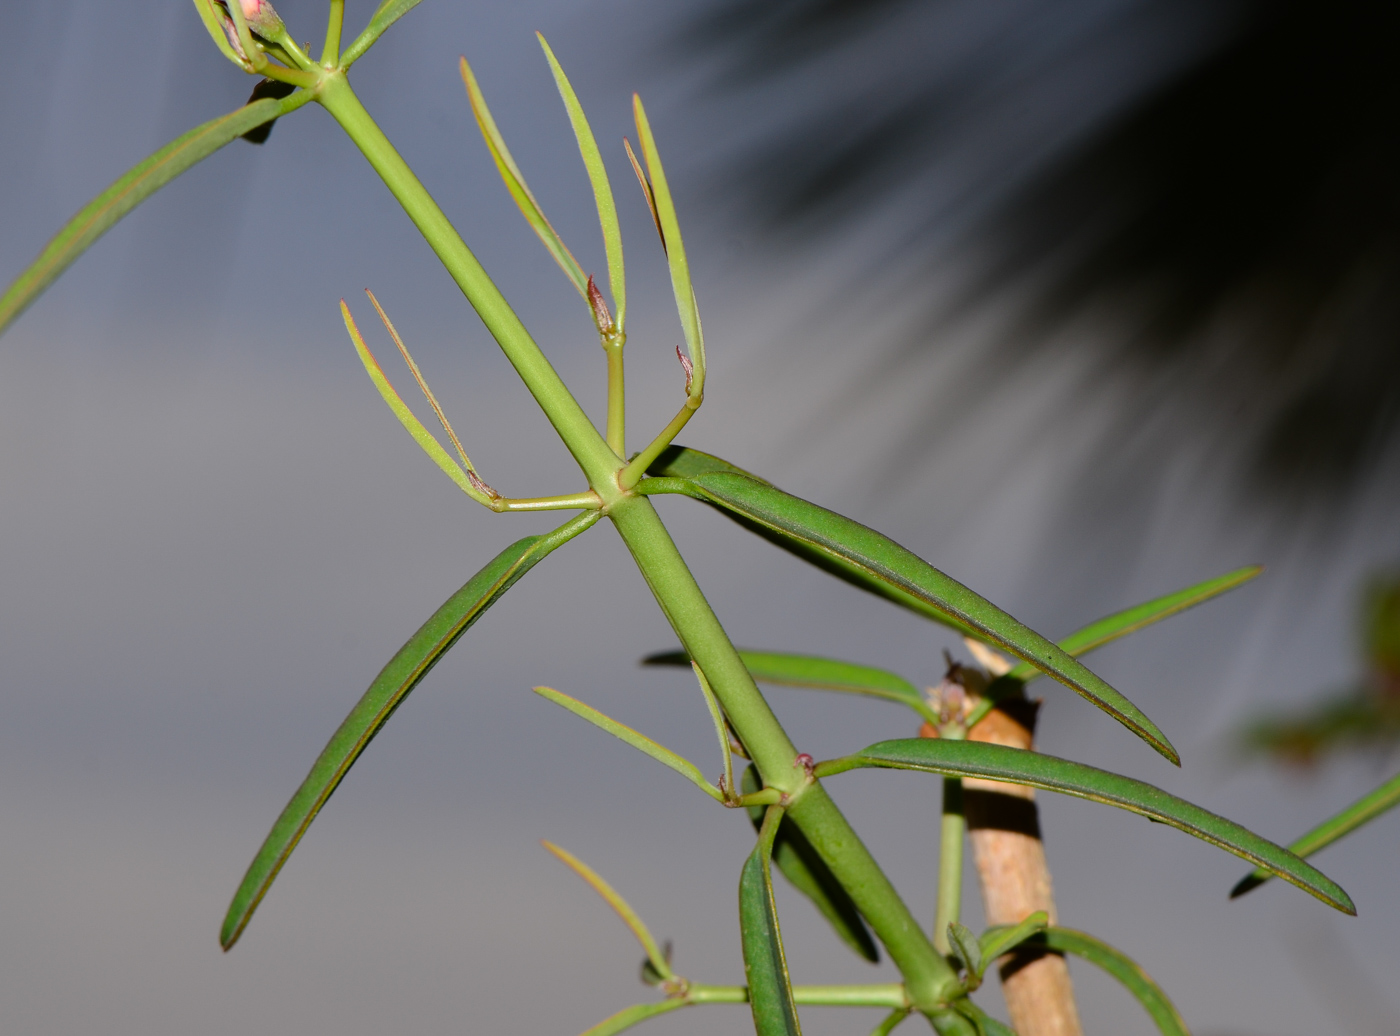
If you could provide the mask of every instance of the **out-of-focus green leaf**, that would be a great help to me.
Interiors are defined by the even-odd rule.
[[[771,880],[770,857],[774,838],[784,811],[780,806],[769,806],[755,847],[746,861],[741,873],[739,896],[742,947],[749,998],[757,1036],[800,1036],[800,1026],[793,997],[778,921]]]
[[[505,142],[491,114],[471,69],[465,58],[460,59],[460,71],[469,96],[470,104],[484,139],[509,192],[532,228],[584,300],[588,301],[587,276],[544,214],[539,204],[528,187]]]
[[[1354,905],[1343,889],[1312,866],[1290,852],[1235,823],[1144,782],[1057,757],[981,742],[915,738],[883,741],[850,756],[817,765],[815,773],[821,777],[864,766],[918,770],[948,776],[981,778],[1054,791],[1122,808],[1179,829],[1263,867],[1345,913],[1355,914]]]
[[[685,777],[716,800],[723,801],[723,795],[693,763],[635,730],[617,721],[586,704],[552,688],[540,686],[533,689],[535,693],[560,706],[607,732]]]
[[[299,108],[312,97],[307,91],[299,91],[281,100],[261,99],[193,129],[143,160],[85,206],[51,240],[32,264],[11,284],[0,299],[0,334],[73,262],[118,221],[157,190],[211,154],[255,128]]]
[[[888,1036],[900,1024],[910,1016],[911,1011],[907,1008],[897,1008],[884,1018],[871,1032],[871,1036]]]
[[[220,51],[233,63],[246,71],[251,71],[251,64],[246,58],[235,51],[224,27],[227,14],[214,0],[193,0],[206,29]]]
[[[871,963],[879,963],[878,947],[850,896],[796,825],[785,819],[780,824],[773,843],[771,859],[789,883],[811,901],[841,939],[856,953]],[[755,767],[749,765],[741,779],[741,792],[751,794],[760,790],[762,785]],[[747,809],[756,831],[761,830],[765,809],[761,806],[752,806]]]
[[[634,1005],[624,1009],[585,1031],[581,1036],[614,1036],[650,1018],[687,1006],[687,1001],[676,998],[653,1003]]]
[[[1059,927],[1050,927],[1034,937],[1033,944],[1052,951],[1074,955],[1096,965],[1118,980],[1139,1002],[1164,1036],[1191,1036],[1184,1021],[1164,992],[1141,967],[1117,949],[1083,932]]]
[[[611,292],[616,310],[615,324],[619,330],[625,329],[626,302],[625,272],[621,234],[614,199],[605,165],[584,111],[566,75],[542,34],[536,34],[548,60],[561,96],[565,104],[594,195],[605,247]]]
[[[936,721],[937,717],[915,686],[897,674],[873,667],[820,657],[740,649],[739,653],[750,673],[758,681],[789,686],[808,687],[877,697],[907,706],[925,718]],[[644,665],[684,666],[689,664],[689,657],[683,652],[665,652],[643,658]]]
[[[672,197],[656,144],[640,97],[634,94],[634,117],[647,169],[655,217],[662,232],[678,312],[693,369],[688,395],[697,396],[703,393],[706,365],[703,334],[685,250]]]
[[[1079,657],[1106,644],[1185,610],[1246,583],[1262,573],[1264,567],[1256,565],[1245,567],[1124,610],[1096,621],[1059,642],[1059,647],[1071,656]],[[1027,682],[1040,675],[1033,666],[1022,663],[1006,674],[1012,678]]]
[[[426,674],[480,616],[542,558],[598,521],[599,511],[580,514],[548,534],[524,538],[511,545],[474,576],[417,631],[383,669],[316,759],[307,778],[286,806],[250,866],[233,898],[219,938],[226,951],[237,941],[263,897],[315,817],[367,745]]]
[[[809,560],[819,557],[830,566],[859,577],[855,581],[901,604],[915,599],[980,638],[999,645],[1067,685],[1117,719],[1178,766],[1180,758],[1164,734],[1131,701],[1053,643],[886,536],[841,515],[781,491],[770,484],[735,472],[711,471],[684,478],[667,476],[638,485],[642,491],[681,492],[729,512]]]
[[[989,1015],[969,999],[964,998],[956,1002],[955,1009],[973,1024],[979,1036],[1018,1036],[1013,1030]]]
[[[979,941],[982,957],[982,966],[983,972],[999,957],[1012,950],[1027,939],[1044,930],[1048,923],[1048,914],[1044,911],[1036,911],[1015,925],[1001,926],[991,928],[984,932]]]
[[[422,0],[382,0],[365,29],[341,54],[340,66],[347,69],[367,51],[389,27],[415,7]]]
[[[629,929],[644,949],[650,969],[662,982],[671,979],[672,973],[667,954],[656,941],[649,929],[628,902],[599,874],[573,854],[550,842],[543,841],[544,847],[579,876],[611,907]]]
[[[1400,774],[1397,774],[1363,797],[1315,827],[1288,847],[1290,851],[1301,857],[1310,856],[1400,804]],[[1256,869],[1239,882],[1230,893],[1231,899],[1241,896],[1267,881],[1272,875],[1265,870]]]
[[[976,936],[965,925],[955,921],[948,924],[949,945],[962,964],[968,976],[968,989],[974,989],[979,985],[983,970],[983,961],[980,946]]]

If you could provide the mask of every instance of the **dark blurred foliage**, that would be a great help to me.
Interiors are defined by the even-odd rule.
[[[685,45],[716,58],[729,99],[775,99],[781,117],[729,172],[752,212],[806,245],[884,220],[883,286],[897,269],[919,322],[896,349],[906,359],[933,347],[959,319],[992,307],[1013,312],[978,365],[985,378],[1058,349],[1095,350],[1081,390],[1098,393],[1110,382],[1123,396],[1122,421],[1151,431],[1157,460],[1189,443],[1235,482],[1290,515],[1304,505],[1341,503],[1393,465],[1400,400],[1400,5],[1384,0],[1249,2],[1242,0],[1069,0],[974,6],[950,0],[718,0],[685,28]],[[919,295],[918,281],[956,269],[955,290]],[[1133,437],[1123,428],[1106,434],[1108,451]]]
[[[1359,751],[1385,751],[1400,745],[1400,572],[1376,577],[1365,591],[1359,620],[1364,671],[1357,685],[1324,697],[1292,714],[1267,713],[1245,728],[1241,740],[1247,753],[1294,765],[1311,766],[1328,755]]]

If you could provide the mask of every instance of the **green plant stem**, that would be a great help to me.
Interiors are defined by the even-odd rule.
[[[933,936],[933,946],[945,955],[951,952],[947,926],[960,920],[964,839],[966,824],[963,808],[963,788],[961,778],[946,776],[943,780],[943,791],[937,895]]]
[[[703,396],[689,396],[677,414],[672,420],[643,451],[630,461],[618,477],[618,482],[624,490],[630,490],[639,482],[649,466],[660,456],[685,426],[703,402]]]
[[[792,986],[794,1001],[799,1004],[819,1006],[879,1006],[895,1008],[906,1008],[910,1005],[904,988],[901,984],[871,984],[867,985]],[[748,1003],[748,988],[743,986],[722,986],[691,984],[684,997],[693,1004],[714,1003]]]
[[[582,493],[540,498],[512,498],[498,497],[488,506],[497,511],[536,511],[570,509],[596,510],[602,507],[602,500],[594,491],[590,490]]]
[[[342,35],[344,12],[344,0],[330,0],[328,19],[328,25],[321,58],[321,64],[327,68],[333,68],[338,62]]]
[[[520,320],[450,222],[359,101],[341,71],[323,76],[316,97],[370,162],[479,315],[595,489],[615,486],[614,475],[620,462],[565,385]]]
[[[791,796],[788,814],[827,864],[885,946],[905,980],[911,1003],[922,1010],[932,1010],[958,986],[955,973],[937,952],[872,856],[821,785],[797,762],[797,751],[768,705],[704,597],[651,502],[644,497],[629,497],[610,507],[609,515],[687,653],[703,670],[715,694],[766,785]]]
[[[609,446],[618,457],[626,458],[625,435],[625,386],[623,349],[625,337],[617,341],[604,343],[608,372],[606,440]]]

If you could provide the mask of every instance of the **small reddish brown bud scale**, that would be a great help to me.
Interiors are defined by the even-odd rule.
[[[595,321],[600,335],[608,336],[614,332],[614,324],[607,304],[601,292],[595,284],[594,279],[590,276],[587,282],[587,297],[593,311]]]
[[[689,395],[692,383],[693,375],[693,364],[689,358],[683,353],[679,345],[676,348],[676,353],[685,373],[686,380],[685,387],[687,396]]]
[[[477,475],[475,471],[469,469],[465,472],[469,481],[478,491],[483,493],[493,500],[499,498],[500,494],[487,484]]]

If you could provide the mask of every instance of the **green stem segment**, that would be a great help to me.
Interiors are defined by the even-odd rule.
[[[964,839],[966,824],[963,807],[963,788],[961,778],[945,777],[943,781],[943,794],[938,881],[933,937],[934,946],[945,955],[951,952],[948,934],[949,925],[960,920]]]
[[[797,752],[749,674],[649,500],[635,496],[613,505],[608,513],[687,653],[699,665],[766,784],[790,796],[788,813],[851,896],[905,978],[910,1002],[920,1009],[934,1009],[958,986],[955,973],[938,953],[851,826],[820,785],[797,760]]]
[[[333,72],[321,79],[317,98],[366,157],[472,305],[550,421],[593,486],[611,483],[619,462],[518,317],[432,197],[373,120],[350,87],[343,72]]]

